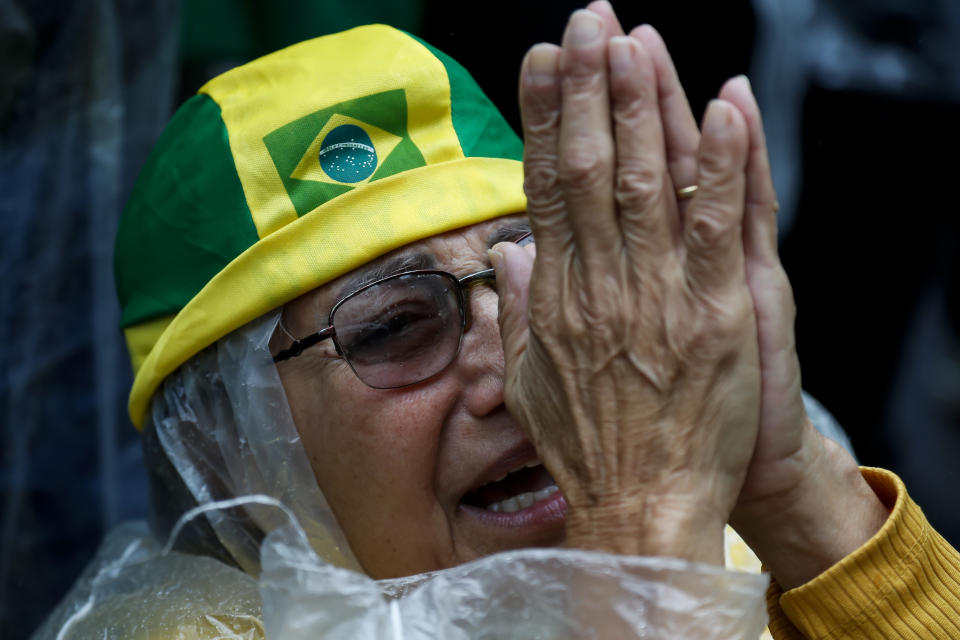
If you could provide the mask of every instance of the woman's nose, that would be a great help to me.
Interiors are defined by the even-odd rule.
[[[465,382],[465,401],[469,412],[477,417],[486,415],[500,407],[504,401],[504,357],[497,316],[498,310],[498,299],[495,289],[491,286],[475,286],[469,292],[469,330],[464,333],[457,365]]]

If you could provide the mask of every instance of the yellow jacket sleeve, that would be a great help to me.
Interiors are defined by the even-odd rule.
[[[910,499],[902,482],[895,474],[880,469],[862,468],[863,476],[890,511],[890,516],[879,532],[858,550],[806,584],[784,592],[773,582],[768,592],[769,628],[776,640],[806,640],[895,638],[924,640],[960,638],[960,554],[930,526],[919,507]]]

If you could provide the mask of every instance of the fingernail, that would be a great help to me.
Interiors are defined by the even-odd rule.
[[[587,4],[586,9],[595,13],[600,14],[606,13],[615,17],[616,13],[611,3],[607,0],[596,0]]]
[[[634,28],[630,33],[631,37],[636,37],[643,32],[647,32],[655,34],[659,37],[659,32],[648,23],[644,23]]]
[[[548,86],[556,81],[556,52],[552,46],[545,44],[537,44],[529,51],[526,73],[527,78],[530,83],[536,86]]]
[[[714,135],[718,135],[724,133],[729,125],[729,111],[725,101],[714,99],[708,104],[704,118],[702,129],[704,133],[709,133]]]
[[[609,42],[609,55],[611,70],[615,75],[627,75],[632,69],[632,42],[630,38],[625,36],[615,36]]]
[[[492,249],[488,249],[487,253],[491,263],[496,272],[501,276],[505,274],[504,268],[505,266],[504,258],[503,254],[496,250]]]
[[[599,40],[602,24],[600,18],[593,13],[589,11],[581,9],[574,12],[571,18],[569,28],[569,43],[575,48],[586,48],[593,45]]]
[[[588,10],[590,6],[591,7],[599,7],[600,5],[604,5],[612,11],[613,11],[612,4],[607,0],[596,0],[588,5]]]

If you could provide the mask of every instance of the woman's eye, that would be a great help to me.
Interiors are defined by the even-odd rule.
[[[421,349],[437,335],[439,321],[435,310],[420,308],[391,309],[377,318],[366,321],[349,338],[346,352],[351,359],[366,359],[384,361],[404,357]]]
[[[387,320],[386,325],[389,333],[396,335],[400,335],[412,325],[424,319],[422,315],[413,314],[404,312],[393,315]]]

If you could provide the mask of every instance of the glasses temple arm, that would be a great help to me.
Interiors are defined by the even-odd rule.
[[[273,362],[276,363],[300,355],[304,350],[317,343],[334,335],[334,330],[333,326],[330,326],[318,332],[300,339],[295,339],[289,348],[279,351],[273,358]],[[281,323],[281,327],[288,336],[291,335],[285,330]]]

